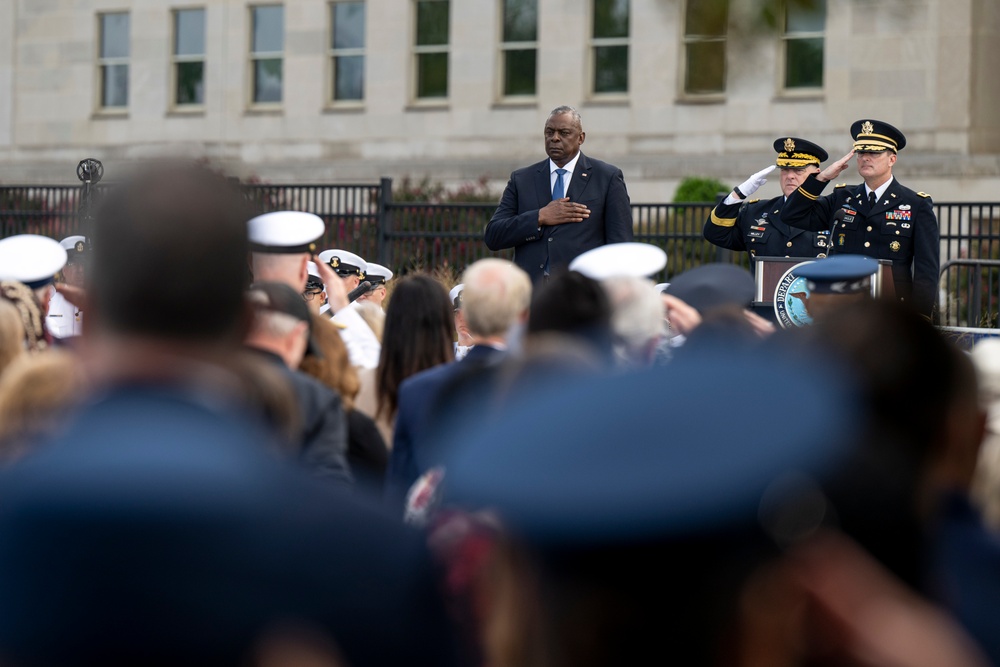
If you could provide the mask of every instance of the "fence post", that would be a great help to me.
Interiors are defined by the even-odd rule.
[[[78,179],[82,182],[80,198],[78,208],[78,233],[89,238],[92,219],[92,186],[97,184],[103,176],[103,166],[101,162],[95,159],[87,158],[78,163],[77,172]]]
[[[715,246],[715,259],[716,263],[728,263],[732,261],[732,255],[731,251],[720,246]],[[717,193],[715,200],[715,207],[720,206],[728,195],[728,193]]]
[[[388,205],[392,203],[392,178],[382,177],[380,181],[380,188],[378,202],[378,210],[376,216],[376,223],[378,232],[377,239],[377,251],[378,263],[391,269],[391,216]]]

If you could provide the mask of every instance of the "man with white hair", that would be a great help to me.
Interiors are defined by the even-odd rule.
[[[655,361],[659,344],[665,334],[664,307],[661,295],[652,282],[643,278],[622,275],[608,278],[602,281],[602,286],[608,295],[612,308],[612,327],[614,338],[613,345],[616,361],[625,366],[647,366]]]
[[[407,491],[417,478],[435,465],[440,453],[432,448],[432,439],[427,437],[439,424],[442,419],[454,417],[442,409],[441,398],[460,384],[472,380],[505,357],[508,332],[517,324],[526,321],[532,289],[529,275],[510,261],[493,258],[476,261],[467,269],[462,278],[463,288],[460,309],[470,333],[472,346],[464,359],[432,368],[410,377],[401,384],[399,391],[399,405],[386,483],[386,493],[391,500],[402,502]]]

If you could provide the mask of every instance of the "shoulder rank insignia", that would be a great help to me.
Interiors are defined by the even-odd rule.
[[[842,184],[837,184],[836,183],[835,188],[842,188],[846,187],[847,184],[846,183],[840,183]]]
[[[932,196],[927,193],[923,192],[918,192],[917,195],[924,198],[929,198]]]
[[[752,204],[761,201],[761,199],[757,198],[759,199],[752,199],[747,201],[748,204]]]

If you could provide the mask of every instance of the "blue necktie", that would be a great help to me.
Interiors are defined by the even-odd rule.
[[[552,200],[560,199],[565,197],[565,192],[563,180],[563,177],[568,171],[560,168],[556,170],[557,178],[552,193]]]

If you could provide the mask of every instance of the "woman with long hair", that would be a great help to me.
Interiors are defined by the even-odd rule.
[[[377,403],[376,418],[392,423],[398,411],[398,388],[406,378],[427,369],[453,360],[453,308],[445,288],[435,279],[427,275],[418,274],[405,277],[396,285],[386,312],[381,354],[377,371]]]

